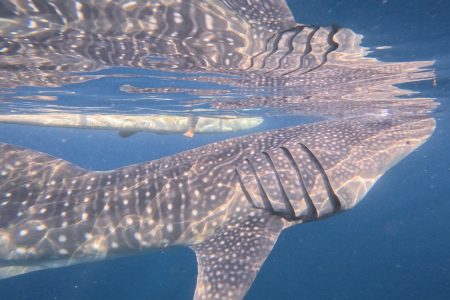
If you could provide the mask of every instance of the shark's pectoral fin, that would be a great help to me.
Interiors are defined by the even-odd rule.
[[[282,228],[282,223],[280,218],[268,214],[263,211],[255,211],[254,215],[250,215],[241,219],[237,218],[226,223],[216,233],[213,237],[202,243],[192,247],[197,256],[198,266],[198,271],[197,284],[194,299],[242,299],[254,280],[261,266],[270,252],[275,243]]]

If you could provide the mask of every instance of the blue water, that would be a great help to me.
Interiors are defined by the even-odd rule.
[[[293,227],[283,232],[248,293],[246,299],[450,299],[450,80],[450,2],[419,0],[403,1],[385,0],[357,1],[307,0],[299,1],[293,0],[288,2],[298,22],[321,25],[336,24],[364,35],[363,45],[367,47],[390,45],[391,49],[376,51],[370,55],[382,61],[435,60],[436,87],[428,81],[408,84],[408,88],[421,91],[423,97],[435,98],[441,103],[434,115],[437,121],[437,129],[428,142],[384,175],[360,204],[351,210],[327,219]],[[169,248],[135,256],[31,273],[0,281],[0,299],[59,299],[63,300],[136,299],[191,299],[195,286],[196,266],[195,255],[188,248]],[[242,132],[213,135],[198,135],[193,139],[187,139],[180,134],[162,135],[139,133],[123,140],[115,131],[38,127],[0,124],[0,141],[17,144],[57,156],[89,169],[105,170],[158,158],[219,140],[275,127],[284,127],[294,123],[293,118],[268,117],[263,126]],[[106,78],[81,85],[68,86],[66,90],[83,89],[92,97],[117,92],[108,84],[108,80],[119,86],[120,82]],[[117,104],[117,111],[134,110],[133,102]],[[73,98],[67,105],[74,105],[78,99]]]

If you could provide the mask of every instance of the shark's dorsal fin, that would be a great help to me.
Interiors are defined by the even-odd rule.
[[[198,300],[203,299],[242,299],[251,285],[263,263],[274,245],[283,226],[281,219],[279,217],[271,215],[262,210],[260,211],[254,211],[245,217],[232,219],[224,224],[216,233],[214,236],[202,243],[191,247],[196,253],[198,265],[198,269],[197,284],[194,299]]]
[[[59,171],[67,171],[61,175],[76,176],[90,172],[69,162],[59,158],[37,151],[9,144],[0,143],[0,152],[2,159],[2,170],[6,175],[11,176],[15,173],[11,172],[7,172],[9,170],[16,172],[22,172],[31,171],[33,166],[37,168],[39,166],[46,166],[50,169],[58,168]],[[33,163],[29,170],[23,167],[18,167],[22,164],[28,164]],[[29,176],[33,176],[37,174],[29,174]],[[13,164],[13,166],[8,167],[9,164]],[[24,176],[19,177],[24,179]],[[32,171],[37,171],[37,169]],[[24,175],[26,174],[19,174]]]
[[[47,154],[13,145],[0,143],[0,156],[2,160],[0,164],[0,169],[1,171],[0,178],[3,184],[9,182],[15,186],[10,187],[19,188],[21,184],[32,183],[36,183],[35,178],[41,178],[40,183],[46,183],[51,181],[51,178],[68,178],[81,176],[87,174],[89,171],[64,160]],[[3,191],[7,189],[7,186],[2,186]]]
[[[24,274],[29,272],[36,271],[40,270],[45,268],[46,267],[32,266],[0,266],[0,279],[4,279]]]
[[[23,204],[24,196],[28,194],[30,199],[27,203],[30,207],[37,198],[31,196],[41,194],[51,189],[57,190],[56,183],[65,180],[67,181],[86,174],[90,172],[64,160],[36,151],[8,144],[0,143],[0,182],[1,190],[4,191],[6,199],[20,199],[23,201],[5,201],[0,208],[0,229],[14,223],[14,218],[19,218],[18,213]],[[0,246],[0,257],[3,249]],[[66,192],[58,190],[58,193]]]

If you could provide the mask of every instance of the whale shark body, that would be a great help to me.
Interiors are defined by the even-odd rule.
[[[150,249],[177,245],[191,247],[197,256],[198,274],[194,299],[240,299],[244,297],[282,230],[296,224],[318,220],[344,210],[350,209],[358,203],[382,174],[425,141],[434,130],[434,119],[424,116],[399,116],[354,118],[320,122],[264,132],[222,141],[149,162],[125,167],[110,171],[88,171],[63,160],[31,150],[8,144],[0,144],[0,276],[5,278],[32,271],[141,252]]]
[[[399,98],[413,93],[395,85],[432,78],[431,62],[387,63],[367,56],[367,49],[360,46],[361,36],[348,29],[331,26],[323,27],[296,23],[285,1],[229,0],[212,1],[208,0],[89,1],[5,0],[0,3],[0,88],[9,89],[24,86],[52,88],[71,83],[75,84],[103,77],[98,71],[114,67],[126,67],[167,72],[179,72],[183,76],[167,75],[167,80],[185,80],[219,84],[221,89],[237,92],[238,101],[222,98],[210,103],[215,110],[233,110],[269,108],[283,109],[290,114],[335,117],[331,120],[273,130],[217,142],[161,159],[108,171],[89,171],[58,158],[10,144],[0,144],[0,279],[34,271],[144,252],[154,248],[189,246],[197,255],[198,273],[194,299],[240,299],[244,297],[281,232],[290,226],[321,219],[354,207],[385,172],[427,140],[434,130],[435,122],[429,115],[437,104],[431,99]],[[132,86],[124,81],[121,90],[127,93],[176,93],[178,88]],[[8,111],[19,112],[14,118],[26,123],[23,106],[9,103]],[[2,102],[14,97],[9,90],[0,90]],[[43,91],[39,99],[57,99]],[[28,95],[18,95],[15,99],[35,99]],[[207,90],[208,96],[215,95],[216,90]],[[191,95],[200,93],[187,89]]]

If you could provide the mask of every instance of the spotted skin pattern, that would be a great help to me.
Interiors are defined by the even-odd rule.
[[[36,270],[140,252],[148,249],[179,245],[191,247],[196,252],[199,268],[195,299],[242,299],[283,229],[296,224],[316,220],[353,207],[363,197],[382,174],[425,141],[434,130],[434,119],[424,116],[398,116],[393,117],[367,117],[322,122],[263,132],[211,144],[157,160],[109,171],[88,171],[62,160],[31,150],[7,144],[0,144],[0,276],[4,278]]]

